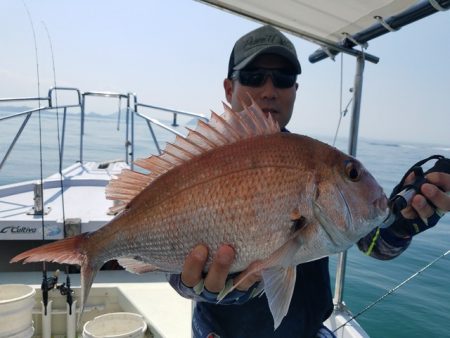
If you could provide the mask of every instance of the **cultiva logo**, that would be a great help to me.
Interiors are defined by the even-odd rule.
[[[37,229],[32,227],[24,226],[6,226],[0,229],[0,233],[4,233],[21,234],[21,233],[26,234],[33,234],[37,232]]]

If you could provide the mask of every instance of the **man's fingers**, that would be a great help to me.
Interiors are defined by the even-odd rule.
[[[426,175],[427,180],[431,183],[424,183],[421,188],[421,194],[414,196],[411,204],[414,210],[407,210],[402,214],[407,218],[412,218],[405,215],[411,216],[414,211],[423,219],[428,219],[435,211],[428,201],[429,201],[436,207],[444,211],[450,211],[450,195],[445,192],[450,191],[450,175],[445,173],[437,172]]]
[[[421,191],[426,198],[430,201],[438,208],[444,211],[450,211],[450,195],[449,195],[441,190],[436,186],[431,184],[424,184],[422,187]]]
[[[230,246],[226,245],[222,245],[217,251],[216,255],[214,257],[205,280],[204,285],[207,290],[211,292],[220,292],[224,288],[227,277],[231,266],[234,260],[234,249]]]
[[[222,245],[217,251],[214,257],[204,282],[204,287],[211,292],[218,293],[224,288],[230,269],[235,257],[235,251],[230,245]],[[202,273],[208,257],[208,250],[206,246],[198,244],[186,258],[181,276],[181,279],[184,285],[188,287],[194,287],[202,280]],[[239,291],[247,291],[252,285],[261,280],[261,272],[253,273],[244,279],[242,278],[247,275],[248,271],[251,271],[258,262],[254,262],[243,272],[238,275],[233,281],[235,285],[241,281],[237,288]]]
[[[442,172],[435,172],[426,175],[426,179],[432,184],[425,183],[421,189],[421,194],[416,195],[413,199],[410,206],[409,206],[402,211],[403,216],[408,219],[414,219],[417,215],[423,219],[426,219],[434,213],[433,207],[428,203],[427,199],[436,207],[444,211],[450,211],[450,195],[445,192],[450,192],[450,175]],[[411,184],[414,180],[414,173],[410,173],[405,181],[405,184]]]
[[[427,174],[426,177],[429,182],[435,185],[441,189],[446,192],[450,192],[450,174],[445,173],[441,172],[432,172],[434,173]]]
[[[419,216],[421,218],[424,220],[428,219],[429,217],[433,215],[434,211],[434,210],[425,198],[425,197],[420,194],[416,194],[413,198],[411,202],[412,207]]]
[[[203,245],[197,245],[187,257],[184,263],[183,270],[181,275],[181,279],[184,285],[188,287],[193,287],[199,283],[202,277],[202,272],[208,256],[208,249]]]

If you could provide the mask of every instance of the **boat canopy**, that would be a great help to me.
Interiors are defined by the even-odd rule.
[[[340,52],[346,52],[355,56],[359,53],[351,48],[357,45],[364,45],[370,40],[386,33],[397,30],[403,26],[437,12],[446,10],[450,8],[450,0],[372,0],[368,1],[352,0],[341,0],[337,1],[331,0],[279,0],[275,1],[247,0],[200,0],[200,1],[264,23],[270,24],[295,35],[319,44],[323,48],[310,56],[310,61],[315,62],[334,55]],[[365,57],[367,61],[378,62],[378,58]]]

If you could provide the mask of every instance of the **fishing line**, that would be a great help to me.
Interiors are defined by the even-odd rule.
[[[39,133],[39,137],[40,177],[40,193],[42,201],[41,220],[42,236],[42,240],[45,241],[45,228],[44,217],[45,211],[44,207],[43,180],[43,163],[42,140],[42,135],[41,112],[40,80],[39,71],[39,63],[37,43],[36,35],[34,26],[32,18],[29,10],[24,0],[21,0],[27,13],[30,25],[32,30],[34,42],[35,51],[36,69],[37,82],[38,100],[38,117]],[[46,262],[43,262],[42,265],[43,281],[41,287],[43,292],[44,310],[44,314],[47,315],[47,295],[46,291],[48,291],[47,286],[47,275]]]
[[[336,141],[338,132],[339,130],[343,114],[342,106],[343,86],[343,53],[341,53],[340,75],[340,85],[339,112],[339,118],[335,134],[333,142],[333,146],[335,146]]]
[[[47,26],[44,21],[41,21],[46,31],[50,47],[52,60],[53,79],[55,91],[54,90],[56,110],[57,124],[57,136],[59,153],[59,164],[60,186],[61,193],[62,213],[63,225],[64,239],[66,236],[66,227],[65,220],[66,222],[65,213],[64,190],[64,186],[62,170],[62,149],[60,133],[59,129],[60,127],[59,117],[59,113],[58,96],[56,88],[57,87],[55,61],[52,43],[51,37]]]
[[[346,116],[348,109],[350,105],[353,100],[353,94],[352,96],[348,102],[344,110],[342,107],[343,89],[343,59],[344,53],[341,53],[341,57],[340,76],[340,91],[339,118],[335,134],[332,145],[335,146],[342,119],[342,118]],[[350,88],[350,92],[353,93],[353,88]]]
[[[37,82],[38,102],[38,114],[39,136],[39,144],[40,166],[40,182],[41,184],[40,189],[41,189],[40,193],[42,197],[42,200],[44,200],[43,191],[43,162],[42,157],[43,159],[42,146],[42,132],[41,115],[41,111],[40,106],[41,108],[40,86],[39,65],[38,51],[36,35],[34,26],[32,18],[29,10],[24,0],[21,0],[24,6],[27,13],[30,25],[32,30],[34,42],[35,51],[36,69]],[[42,240],[45,240],[44,233],[44,210],[42,210],[41,216],[42,236]]]
[[[337,332],[340,329],[346,325],[351,321],[355,319],[370,309],[378,303],[388,296],[393,293],[408,282],[433,265],[438,261],[443,258],[449,254],[450,254],[450,250],[447,251],[420,269],[402,282],[390,290],[378,299],[367,306],[362,310],[360,312],[353,316],[343,324],[336,328],[333,332]]]

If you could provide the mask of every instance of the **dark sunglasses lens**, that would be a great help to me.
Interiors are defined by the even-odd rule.
[[[296,78],[296,74],[287,74],[280,71],[275,70],[271,71],[257,70],[252,71],[248,70],[242,70],[238,72],[239,82],[245,86],[256,87],[260,87],[266,82],[267,76],[271,76],[274,86],[278,88],[290,88],[295,84]]]
[[[265,72],[253,71],[240,71],[239,74],[239,81],[243,86],[257,87],[261,86],[264,82],[266,77],[266,73]]]
[[[278,72],[274,73],[272,73],[272,80],[275,87],[280,88],[288,88],[292,87],[295,83],[296,79],[296,75],[291,74],[287,74]]]

